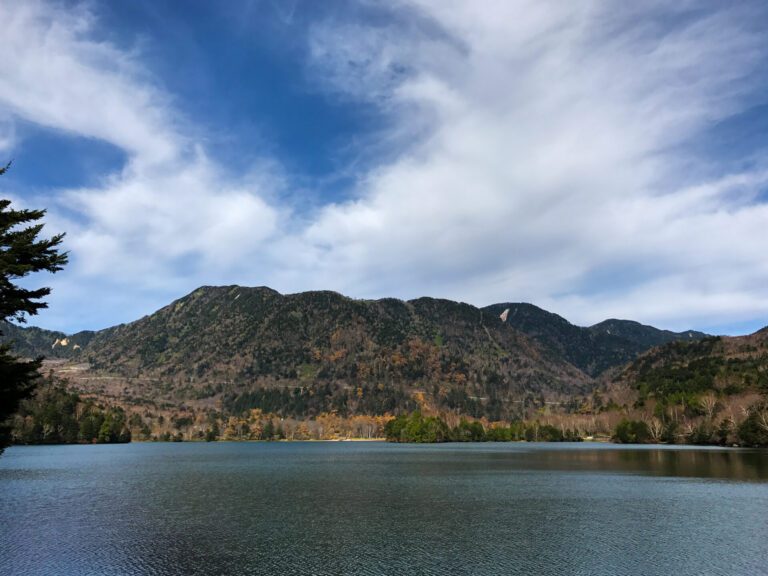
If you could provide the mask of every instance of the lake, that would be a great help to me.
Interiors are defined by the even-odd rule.
[[[488,444],[400,445],[381,443],[174,443],[10,448],[0,459],[0,575],[292,575],[390,574],[478,575],[768,575],[768,452],[736,449],[582,444]]]

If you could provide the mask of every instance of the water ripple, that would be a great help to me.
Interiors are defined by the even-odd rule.
[[[737,451],[724,453],[568,448],[511,445],[491,448],[329,444],[194,444],[13,448],[0,461],[0,575],[28,576],[111,575],[187,576],[206,575],[499,575],[664,576],[768,574],[766,454]]]

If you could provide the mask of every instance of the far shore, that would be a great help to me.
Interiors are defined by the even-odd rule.
[[[387,438],[341,438],[319,439],[277,439],[273,440],[251,439],[219,439],[211,441],[207,441],[203,439],[197,439],[177,441],[171,440],[131,440],[131,443],[146,443],[150,444],[155,443],[206,443],[225,442],[248,443],[266,443],[289,442],[381,442],[386,442]]]

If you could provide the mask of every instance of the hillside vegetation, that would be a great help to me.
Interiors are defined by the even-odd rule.
[[[86,332],[70,335],[8,326],[8,336],[16,342],[20,353],[72,360],[88,366],[92,382],[122,379],[121,395],[174,404],[212,399],[225,411],[236,413],[255,408],[290,417],[311,417],[328,411],[343,415],[395,413],[415,409],[424,402],[436,409],[496,420],[523,416],[531,409],[555,402],[566,405],[594,387],[594,376],[653,346],[674,339],[699,338],[699,333],[674,334],[628,321],[612,321],[590,328],[577,327],[558,316],[527,304],[499,304],[481,309],[467,304],[429,298],[410,300],[354,300],[332,292],[309,292],[284,296],[270,288],[203,287],[138,321],[96,332]],[[507,323],[498,317],[505,308],[511,308]]]
[[[697,331],[687,331],[679,333],[662,330],[633,321],[610,319],[589,327],[577,327],[561,317],[530,304],[518,303],[494,304],[483,309],[495,317],[509,308],[507,323],[538,342],[555,355],[564,359],[591,377],[598,377],[606,371],[634,360],[637,356],[653,347],[676,341],[684,342],[700,340],[708,335]]]
[[[765,401],[768,390],[768,327],[754,334],[740,337],[708,337],[695,342],[674,342],[647,352],[625,368],[617,385],[626,387],[637,393],[634,407],[636,420],[626,420],[617,434],[618,440],[635,442],[684,440],[693,443],[705,444],[738,442],[749,445],[768,445],[768,405]]]
[[[467,304],[424,298],[407,302],[391,299],[373,301],[353,300],[331,292],[312,292],[284,296],[266,288],[202,288],[143,319],[96,334],[81,356],[95,369],[136,379],[149,378],[160,382],[179,397],[192,398],[207,394],[221,398],[226,408],[240,410],[259,408],[290,416],[306,416],[334,410],[343,415],[355,413],[379,414],[413,407],[412,392],[419,389],[437,406],[475,416],[506,417],[518,409],[522,400],[539,401],[545,397],[564,398],[587,389],[590,377],[496,317]]]
[[[765,380],[763,341],[756,337],[744,343],[693,332],[674,333],[624,320],[607,320],[591,327],[577,327],[563,318],[529,304],[501,303],[483,308],[434,298],[355,300],[327,291],[283,295],[269,288],[203,287],[140,320],[99,331],[71,335],[5,324],[3,333],[23,356],[47,355],[51,381],[68,387],[85,399],[124,408],[136,424],[132,430],[137,439],[157,436],[259,438],[266,427],[289,437],[321,437],[331,431],[380,435],[388,418],[417,411],[428,417],[443,417],[454,429],[461,415],[491,430],[519,422],[559,428],[559,438],[615,433],[620,421],[661,421],[662,431],[648,438],[680,439],[689,425],[697,424],[710,393],[715,399],[715,409],[722,417],[728,398],[756,398]],[[499,317],[508,308],[507,322]]]

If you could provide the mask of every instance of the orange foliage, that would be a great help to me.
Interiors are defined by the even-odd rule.
[[[347,350],[343,348],[336,350],[332,351],[328,356],[328,361],[332,362],[336,362],[344,358],[347,354]]]

